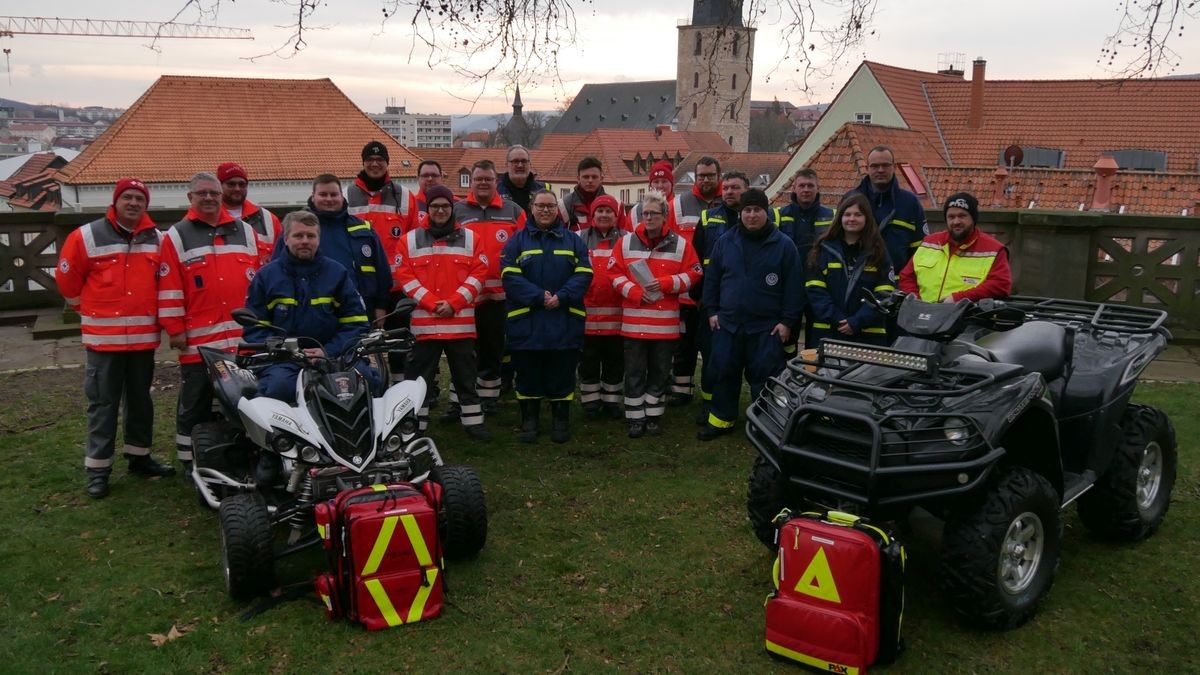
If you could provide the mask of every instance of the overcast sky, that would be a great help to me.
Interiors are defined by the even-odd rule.
[[[313,22],[324,29],[307,34],[308,48],[290,60],[273,57],[246,60],[285,43],[290,30],[278,27],[290,21],[286,3],[264,0],[223,1],[215,24],[252,29],[255,41],[171,40],[159,42],[160,53],[147,48],[145,39],[36,36],[0,37],[0,47],[11,49],[9,77],[0,79],[0,96],[27,102],[127,107],[162,74],[305,78],[330,77],[361,109],[378,113],[391,97],[414,113],[468,113],[471,104],[460,99],[478,99],[473,113],[504,112],[511,106],[511,83],[492,80],[483,91],[444,68],[429,69],[419,51],[409,63],[411,40],[403,21],[380,27],[380,0],[345,0],[323,4]],[[829,101],[863,58],[915,69],[936,70],[940,53],[964,52],[968,65],[977,55],[988,59],[987,77],[997,79],[1101,78],[1110,76],[1096,64],[1104,37],[1116,27],[1118,0],[1008,0],[1004,2],[951,2],[944,0],[879,0],[875,36],[830,79],[816,83],[810,96],[798,90],[786,65],[769,72],[780,61],[779,32],[769,12],[758,30],[752,98],[789,100],[796,104]],[[638,0],[603,0],[579,6],[580,40],[560,60],[563,85],[521,85],[526,110],[552,109],[584,83],[675,78],[677,20],[690,17],[691,2],[679,0],[649,3]],[[38,11],[36,3],[10,3],[6,12],[36,12],[60,17],[168,21],[185,0],[86,2],[66,0]],[[1200,40],[1182,39],[1174,45],[1184,58],[1178,73],[1200,72]]]

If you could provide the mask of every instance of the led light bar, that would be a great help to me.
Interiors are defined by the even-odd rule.
[[[897,368],[925,373],[936,372],[936,361],[933,355],[911,353],[882,347],[877,347],[826,339],[822,341],[819,348],[822,359],[832,358]]]

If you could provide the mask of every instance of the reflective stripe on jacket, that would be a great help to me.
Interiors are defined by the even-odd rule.
[[[815,269],[809,269],[806,291],[812,310],[813,321],[808,328],[816,340],[826,337],[837,339],[872,342],[883,344],[887,342],[883,319],[873,306],[863,301],[863,291],[869,291],[877,295],[890,293],[894,288],[890,263],[886,259],[882,268],[866,265],[867,253],[861,251],[854,260],[847,260],[844,243],[841,239],[822,242]],[[848,337],[838,332],[837,325],[845,319],[856,334]]]
[[[584,300],[587,315],[586,320],[585,335],[619,335],[621,326],[621,296],[617,293],[612,284],[613,272],[609,264],[614,248],[619,242],[624,232],[615,226],[605,233],[600,232],[595,226],[587,228],[580,232],[580,236],[589,252],[593,275],[592,280]]]
[[[924,237],[929,234],[924,209],[919,199],[914,193],[900,188],[898,179],[894,176],[888,189],[881,192],[876,192],[869,176],[864,176],[858,187],[845,194],[858,192],[866,196],[871,204],[876,221],[887,248],[889,259],[895,269],[903,269],[912,256]]]
[[[592,279],[592,270],[588,250],[578,235],[568,232],[560,219],[552,226],[544,230],[531,223],[520,229],[504,247],[502,257],[502,277],[506,295],[506,345],[513,350],[555,350],[578,349],[582,347],[586,315],[584,298]],[[558,297],[558,306],[553,309],[546,308],[544,303],[547,292]]]
[[[392,261],[400,240],[408,231],[415,229],[420,221],[418,204],[414,192],[394,180],[387,181],[379,191],[371,191],[359,176],[346,190],[346,202],[349,214],[369,223],[379,238],[384,248],[386,259]]]
[[[276,241],[282,236],[282,229],[280,220],[271,212],[246,199],[243,204],[241,219],[253,228],[259,241],[260,257],[260,264],[265,265],[271,259]]]
[[[977,229],[974,236],[970,241],[953,248],[947,231],[932,234],[924,240],[901,276],[901,288],[909,292],[918,292],[921,299],[927,302],[938,302],[951,294],[954,300],[966,299],[975,300],[1008,296],[1011,291],[1011,274],[1006,248],[993,237]]]
[[[319,342],[329,357],[336,357],[356,341],[370,325],[363,303],[346,268],[319,253],[312,261],[301,261],[286,253],[262,268],[250,284],[245,303],[260,319],[260,325],[244,328],[244,340],[259,343],[278,333],[267,327],[283,329],[288,337],[307,337]],[[317,346],[311,342],[302,340],[300,346],[304,348]]]
[[[154,350],[160,343],[157,279],[160,265],[160,247],[162,236],[149,216],[144,214],[132,233],[125,233],[116,223],[116,212],[110,207],[106,217],[83,225],[70,233],[62,249],[55,275],[59,291],[70,305],[80,313],[82,342],[85,347],[98,351]]]
[[[678,232],[664,228],[663,238],[652,244],[647,238],[644,224],[639,224],[634,231],[623,236],[609,262],[613,272],[613,287],[622,295],[622,336],[631,338],[669,340],[678,338],[680,331],[679,309],[680,299],[702,276],[702,266],[694,250]],[[629,266],[643,260],[651,276],[660,282],[663,297],[653,302],[643,303],[644,289],[636,280]]]
[[[406,295],[419,303],[412,315],[411,328],[417,340],[476,338],[474,308],[478,297],[482,294],[487,268],[480,238],[472,231],[457,226],[448,236],[436,239],[426,227],[412,230],[402,238],[397,255],[396,283]],[[436,317],[433,312],[440,301],[447,301],[454,310],[452,317]]]
[[[454,204],[454,219],[460,226],[473,231],[479,238],[488,268],[488,274],[484,282],[484,291],[479,301],[484,302],[505,300],[505,293],[500,274],[500,259],[503,248],[516,231],[525,225],[526,213],[515,203],[500,196],[498,192],[493,194],[491,200],[486,204],[480,205],[473,192],[464,199]]]
[[[187,346],[179,358],[181,363],[200,363],[196,347],[203,345],[232,352],[241,338],[243,328],[231,319],[232,310],[244,306],[247,290],[260,262],[257,238],[252,228],[242,220],[233,219],[222,207],[217,227],[199,219],[194,210],[189,210],[184,219],[171,227],[162,241],[159,277],[159,322],[170,335],[186,334]]]

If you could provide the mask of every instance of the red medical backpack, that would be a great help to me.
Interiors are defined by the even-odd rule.
[[[344,617],[373,631],[437,617],[443,607],[443,572],[438,527],[440,485],[427,480],[420,488],[407,483],[379,485],[344,491],[331,500],[315,507],[316,522],[325,547],[330,553],[332,571],[318,576],[314,584],[330,619]]]
[[[904,600],[905,548],[891,534],[853,515],[837,512],[805,513],[793,518],[786,511],[780,514],[779,549],[773,572],[775,590],[766,602],[766,649],[773,654],[827,672],[855,674],[873,664],[891,662],[903,648],[900,632]]]

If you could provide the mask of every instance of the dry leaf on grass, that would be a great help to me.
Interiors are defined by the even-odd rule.
[[[160,647],[167,643],[183,636],[186,632],[187,628],[181,630],[176,625],[172,625],[170,629],[165,635],[156,633],[148,634],[149,638],[156,647]]]

